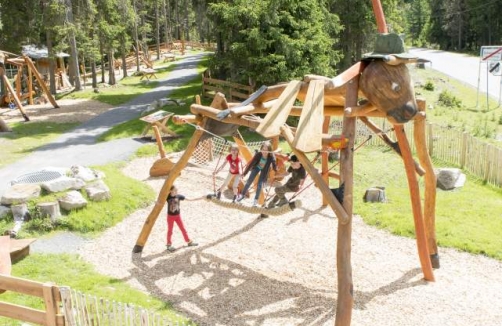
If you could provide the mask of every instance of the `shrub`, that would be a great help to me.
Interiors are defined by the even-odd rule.
[[[427,81],[423,87],[426,90],[430,91],[434,91],[435,89],[434,83],[432,81],[428,80]]]
[[[446,90],[445,90],[440,93],[438,100],[438,102],[446,107],[453,108],[458,107],[456,108],[461,107],[461,100],[456,97],[448,91]]]

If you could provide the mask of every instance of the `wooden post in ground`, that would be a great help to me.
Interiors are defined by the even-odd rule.
[[[338,222],[337,237],[337,272],[338,294],[336,313],[335,325],[340,326],[350,325],[354,300],[351,259],[352,214],[353,210],[353,172],[354,150],[356,123],[356,117],[343,117],[342,135],[348,139],[348,146],[340,151],[340,185],[344,186],[343,207],[347,214],[348,220],[344,223]],[[357,105],[359,84],[359,75],[348,82],[345,106],[349,107]]]
[[[433,268],[439,268],[440,264],[436,237],[435,222],[436,192],[436,177],[431,159],[428,154],[426,138],[426,118],[425,114],[426,102],[423,100],[417,100],[418,107],[420,112],[414,121],[414,136],[417,155],[421,164],[425,170],[424,212],[425,230],[431,263]]]
[[[2,77],[4,81],[4,83],[7,89],[13,98],[16,105],[25,120],[26,121],[30,121],[30,120],[23,107],[22,104],[9,81],[6,75],[2,75]]]
[[[428,249],[423,216],[421,207],[420,192],[414,166],[414,162],[412,157],[411,150],[402,125],[393,125],[403,159],[408,182],[412,207],[418,251],[420,261],[425,280],[430,281],[434,281],[434,277]]]

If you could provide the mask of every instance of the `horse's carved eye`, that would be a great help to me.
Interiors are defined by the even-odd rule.
[[[399,92],[401,89],[400,85],[394,82],[393,82],[391,87],[394,92]]]

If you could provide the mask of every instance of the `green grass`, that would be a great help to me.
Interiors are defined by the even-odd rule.
[[[8,165],[20,159],[31,152],[55,139],[63,133],[79,125],[75,123],[34,122],[17,122],[10,125],[12,132],[8,132],[0,133],[0,144],[2,153],[0,156],[0,167]]]
[[[437,188],[436,207],[436,229],[438,245],[453,248],[475,254],[482,254],[502,261],[502,239],[500,235],[502,228],[502,189],[484,185],[483,182],[468,174],[464,187],[449,191],[443,191]],[[354,213],[360,215],[366,223],[387,230],[393,234],[414,238],[414,228],[410,197],[402,159],[387,149],[364,147],[355,154],[354,183]],[[384,186],[388,203],[364,203],[362,199],[366,189],[375,186]],[[439,162],[435,162],[435,168],[447,166]],[[421,178],[419,181],[423,192],[424,182]]]
[[[58,285],[65,285],[74,290],[100,298],[104,298],[111,302],[130,303],[147,309],[170,319],[174,322],[184,322],[193,325],[188,319],[178,316],[170,304],[131,287],[122,280],[108,277],[98,274],[91,265],[80,259],[77,255],[61,254],[32,254],[13,265],[12,274],[18,277],[40,282],[53,282]],[[45,309],[42,300],[33,296],[19,295],[13,292],[6,292],[1,295],[1,300],[7,302],[39,309]],[[7,326],[20,325],[20,322],[5,318],[0,316],[0,324]]]

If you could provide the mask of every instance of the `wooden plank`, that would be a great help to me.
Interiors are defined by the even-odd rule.
[[[4,302],[0,302],[0,315],[6,317],[27,322],[41,325],[45,325],[45,312],[40,310],[21,306]]]
[[[303,152],[307,153],[321,150],[322,146],[322,128],[323,120],[324,98],[324,81],[320,80],[312,80],[308,89],[301,115],[298,127],[296,131],[295,138],[293,142],[294,147]]]
[[[41,298],[43,297],[42,283],[6,275],[0,275],[0,289],[11,291],[15,291],[15,292],[24,294],[34,296]]]
[[[296,99],[302,83],[301,81],[291,81],[286,88],[279,97],[278,101],[274,105],[269,112],[265,117],[256,130],[259,133],[265,138],[269,138],[280,135],[280,128],[283,126],[287,119],[294,103]]]
[[[10,244],[10,258],[12,262],[15,262],[25,257],[29,254],[30,250],[30,244],[37,240],[33,238],[30,238],[26,239],[11,239]]]

